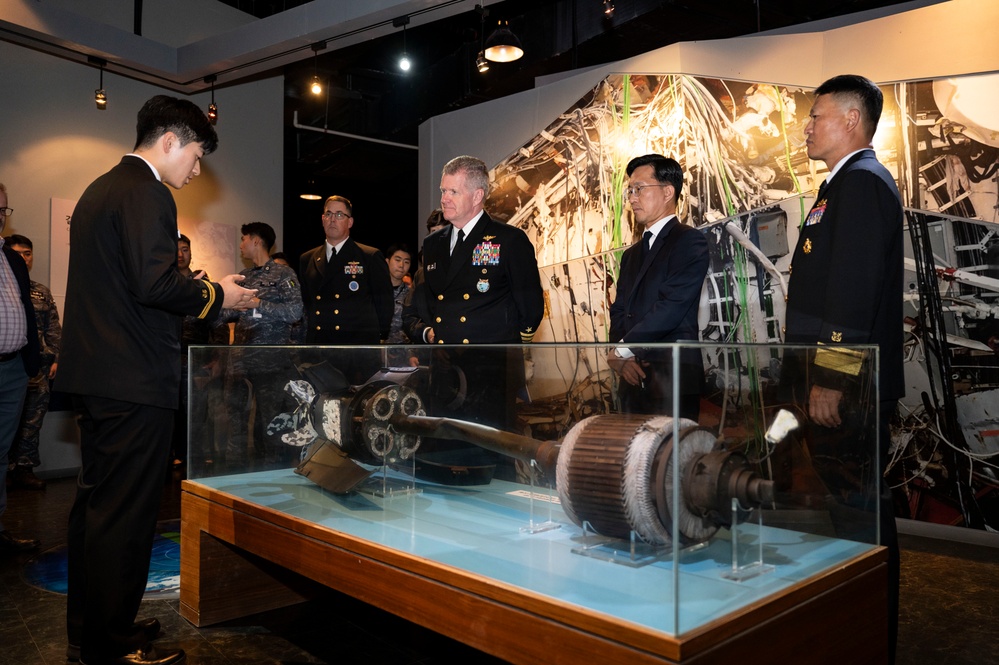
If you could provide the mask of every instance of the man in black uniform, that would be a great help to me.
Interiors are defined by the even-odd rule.
[[[889,421],[904,390],[902,346],[903,215],[898,188],[888,171],[878,162],[871,146],[883,106],[882,93],[874,83],[858,75],[832,77],[818,88],[805,133],[809,158],[824,161],[831,170],[802,226],[793,258],[786,313],[786,343],[821,344],[813,355],[786,352],[782,382],[793,389],[795,402],[805,405],[809,421],[803,430],[817,471],[839,507],[831,512],[839,535],[874,543],[873,518],[862,516],[880,503],[881,543],[889,548],[889,653],[894,661],[898,603],[899,553],[890,492],[881,480],[889,443]],[[871,456],[872,443],[863,434],[873,430],[873,413],[855,406],[862,398],[862,378],[872,359],[844,345],[875,344],[879,346],[878,386],[880,391],[879,466]]]
[[[394,307],[392,284],[384,257],[378,249],[358,243],[349,237],[354,221],[351,202],[344,197],[335,195],[326,200],[322,220],[327,242],[301,255],[299,271],[306,322],[306,343],[329,345],[378,345],[389,336]],[[361,383],[377,370],[380,363],[377,353],[338,353],[331,356],[334,365],[338,366],[352,383]]]
[[[424,240],[424,281],[416,285],[412,301],[404,317],[407,332],[413,341],[440,344],[518,344],[531,342],[544,314],[544,300],[534,248],[523,230],[492,220],[482,207],[488,190],[488,172],[483,162],[475,157],[461,156],[453,159],[444,166],[440,185],[442,214],[450,224],[430,235]],[[500,428],[511,428],[515,393],[524,383],[522,354],[518,348],[508,352],[478,350],[472,355],[455,351],[443,362],[435,357],[436,365],[445,366],[449,362],[465,375],[467,390],[461,404],[451,400],[454,407],[449,415]]]

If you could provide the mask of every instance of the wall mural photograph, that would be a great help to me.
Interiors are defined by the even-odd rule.
[[[711,261],[699,305],[700,341],[711,343],[703,348],[706,386],[701,409],[701,425],[754,429],[760,424],[725,421],[725,413],[751,402],[760,422],[770,422],[777,407],[782,359],[770,345],[781,343],[785,299],[792,251],[819,184],[828,176],[824,163],[808,159],[804,132],[814,97],[810,88],[672,74],[610,75],[494,169],[487,209],[495,217],[524,230],[535,245],[548,301],[546,315],[536,342],[608,342],[609,314],[623,251],[635,242],[635,225],[624,194],[628,160],[653,152],[676,158],[685,172],[677,213],[680,220],[701,230],[709,241]],[[899,321],[899,334],[905,336],[907,394],[893,423],[887,475],[899,517],[990,530],[999,529],[999,325],[995,316],[999,291],[999,189],[999,113],[988,101],[999,80],[994,75],[882,85],[885,104],[873,148],[897,182],[906,210],[905,321]],[[542,383],[531,384],[532,410],[549,414],[556,435],[560,412],[600,412],[608,406],[615,378],[596,346],[591,352],[579,347],[559,358],[559,372],[574,378],[569,396],[551,394]],[[723,344],[760,344],[720,353]]]

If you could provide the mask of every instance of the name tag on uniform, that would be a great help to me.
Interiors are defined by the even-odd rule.
[[[825,199],[817,203],[810,212],[806,219],[805,226],[808,226],[820,223],[822,216],[826,210],[827,200]]]
[[[498,265],[500,261],[500,244],[487,241],[477,245],[473,251],[473,258],[472,265],[476,266],[489,265]]]

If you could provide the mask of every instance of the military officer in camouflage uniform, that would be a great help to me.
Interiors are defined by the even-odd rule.
[[[41,427],[49,406],[50,394],[50,383],[56,376],[59,350],[62,332],[55,302],[47,286],[33,280],[30,283],[30,297],[35,311],[42,359],[42,365],[37,375],[29,380],[19,431],[12,445],[9,456],[11,463],[8,479],[11,487],[40,490],[45,489],[45,482],[34,475],[33,468],[40,464],[39,445]],[[12,249],[23,257],[30,272],[33,266],[33,243],[28,237],[14,234],[7,239]]]
[[[283,387],[289,378],[297,376],[288,349],[232,349],[226,380],[226,403],[229,411],[230,435],[226,453],[226,463],[234,470],[252,460],[251,468],[273,468],[292,461],[297,450],[287,446],[278,439],[266,437],[266,425],[273,416],[285,410]],[[245,277],[243,284],[258,291],[247,311],[224,310],[219,318],[220,324],[234,322],[234,344],[238,346],[271,345],[290,345],[292,328],[302,315],[302,296],[295,271],[270,259],[270,251],[277,237],[273,228],[266,223],[254,222],[242,226],[240,248],[243,258],[253,262],[253,267],[240,271]],[[249,439],[250,427],[251,400],[255,400],[252,448]]]

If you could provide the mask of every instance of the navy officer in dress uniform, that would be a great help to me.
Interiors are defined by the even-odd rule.
[[[817,88],[805,133],[808,158],[823,161],[830,170],[800,231],[793,257],[786,312],[786,343],[819,345],[810,355],[786,349],[781,379],[808,418],[802,429],[815,469],[836,502],[829,512],[838,536],[874,543],[876,522],[871,515],[880,503],[880,543],[888,548],[888,661],[893,663],[898,620],[899,550],[891,494],[882,478],[890,441],[889,421],[905,391],[903,371],[903,213],[899,192],[891,173],[879,162],[871,145],[883,107],[883,94],[873,82],[861,76],[845,75],[830,79]],[[863,378],[874,373],[861,371],[874,360],[850,344],[878,344],[879,422],[872,408],[862,409]],[[874,458],[865,423],[878,422],[880,461]]]
[[[351,202],[343,196],[333,195],[326,200],[322,219],[326,243],[301,255],[299,271],[306,322],[306,344],[339,345],[378,345],[389,336],[394,309],[393,287],[385,259],[378,249],[356,242],[349,237],[354,221]],[[380,354],[354,353],[327,354],[332,362],[354,383],[361,383],[376,370],[381,362],[374,357]]]
[[[544,315],[544,300],[534,248],[524,231],[491,219],[483,208],[489,185],[487,168],[480,159],[460,155],[444,165],[440,187],[443,216],[450,224],[428,236],[424,243],[424,281],[416,285],[411,304],[404,315],[404,325],[412,341],[436,344],[519,344],[531,342]],[[466,392],[449,400],[450,413],[436,412],[504,429],[513,426],[515,392],[523,385],[523,357],[520,349],[467,353],[455,350],[443,361],[435,357],[437,367],[451,367],[465,376]],[[426,440],[420,449],[430,451]]]

